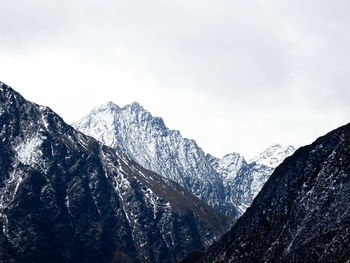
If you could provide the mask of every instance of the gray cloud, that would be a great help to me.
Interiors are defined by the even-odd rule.
[[[153,112],[164,117],[169,126],[182,130],[185,135],[197,139],[205,150],[219,155],[229,151],[238,151],[251,155],[274,141],[299,145],[310,142],[317,136],[349,120],[350,104],[349,73],[350,63],[349,2],[344,0],[328,1],[282,1],[278,0],[262,1],[200,1],[196,0],[164,1],[108,1],[31,0],[27,1],[0,1],[0,61],[5,61],[0,68],[3,77],[27,96],[42,103],[50,104],[70,122],[86,114],[91,107],[108,99],[120,104],[138,100]]]

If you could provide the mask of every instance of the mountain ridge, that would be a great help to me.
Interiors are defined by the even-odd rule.
[[[143,166],[177,182],[201,199],[220,211],[234,216],[238,215],[235,207],[229,203],[225,203],[223,192],[223,185],[217,173],[210,165],[207,161],[203,150],[198,146],[194,140],[182,137],[181,133],[176,130],[171,130],[166,127],[162,118],[153,116],[141,106],[137,102],[123,107],[117,107],[121,110],[114,111],[115,107],[111,108],[105,107],[106,104],[96,108],[88,115],[80,121],[72,124],[76,129],[95,138],[125,154]]]
[[[233,160],[235,153],[229,154],[220,159],[205,153],[197,144],[195,140],[184,138],[178,130],[171,130],[166,127],[162,118],[153,116],[138,103],[134,103],[120,107],[113,103],[106,103],[95,108],[81,120],[71,124],[77,129],[85,133],[125,154],[143,166],[177,182],[201,199],[220,211],[234,217],[239,217],[250,204],[257,192],[275,168],[260,164],[255,165],[246,161],[242,155],[239,159],[240,165]],[[274,150],[280,150],[280,155],[272,155],[276,158],[275,165],[293,151],[281,153],[284,148],[275,145]],[[233,180],[237,176],[236,182]],[[256,188],[250,190],[252,186]]]
[[[215,240],[232,225],[232,219],[217,212],[174,182],[144,168],[125,156],[74,129],[50,109],[25,100],[22,96],[4,83],[0,82],[0,155],[0,226],[0,262],[173,262],[177,262],[191,251]]]
[[[349,177],[350,173],[350,124],[346,124],[322,136],[309,145],[300,148],[291,156],[286,158],[281,165],[277,167],[244,215],[237,222],[230,231],[223,236],[220,240],[209,247],[191,254],[184,262],[315,262],[348,262],[350,258],[350,211],[349,207],[350,201],[349,191],[350,187]]]

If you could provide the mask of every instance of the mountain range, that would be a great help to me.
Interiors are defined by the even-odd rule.
[[[300,148],[290,157],[277,167],[251,205],[228,233],[211,246],[191,254],[183,263],[225,262],[282,262],[350,262],[350,131],[350,123],[321,137],[310,145]]]
[[[144,167],[178,183],[201,199],[221,212],[237,218],[242,215],[273,171],[286,157],[292,154],[295,150],[292,146],[284,147],[274,144],[252,160],[246,161],[244,157],[236,153],[229,154],[220,159],[204,152],[194,140],[183,137],[179,131],[168,129],[161,117],[154,117],[137,102],[121,107],[111,102],[109,102],[92,110],[87,116],[72,124],[76,129],[123,153]]]
[[[128,105],[122,108],[110,103],[107,107],[109,112],[128,110],[136,119],[111,116],[103,112],[86,117],[81,123],[113,142],[113,148],[103,144],[101,138],[97,140],[76,130],[50,109],[25,100],[21,95],[0,81],[0,262],[68,262],[133,262],[137,263],[150,262],[219,263],[262,262],[350,262],[350,123],[319,138],[313,143],[298,149],[273,145],[256,157],[248,161],[236,153],[229,154],[220,159],[203,152],[194,141],[182,137],[179,132],[168,130],[161,119],[153,117],[138,104]],[[233,210],[239,215],[243,213],[237,220],[220,213],[194,195],[189,190],[203,198],[222,198],[217,205],[231,204]],[[142,166],[134,159],[139,155],[152,166],[167,156],[166,162],[169,171],[178,168],[172,175],[160,175]],[[145,145],[133,157],[127,151],[141,144]],[[179,164],[186,165],[189,170],[179,174]],[[194,176],[196,171],[209,171],[213,173]],[[188,190],[177,184],[176,180],[182,180]],[[106,129],[106,119],[114,129]],[[174,155],[174,149],[178,150],[178,155]],[[289,156],[282,161],[282,156]]]
[[[50,109],[25,100],[21,95],[0,81],[0,262],[177,262],[185,257],[189,252],[210,244],[219,237],[233,225],[233,219],[220,213],[174,182],[144,168],[123,154],[108,147],[68,125]]]

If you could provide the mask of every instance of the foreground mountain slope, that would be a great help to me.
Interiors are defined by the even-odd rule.
[[[136,102],[122,108],[110,102],[96,108],[89,114],[81,120],[72,124],[76,129],[84,133],[125,154],[143,166],[177,182],[201,199],[214,207],[220,211],[235,217],[239,216],[239,212],[233,204],[226,200],[223,182],[220,174],[215,171],[211,165],[202,149],[197,145],[195,141],[182,137],[178,131],[168,129],[161,118],[154,117]]]
[[[230,227],[231,219],[220,214],[175,183],[144,168],[93,139],[75,130],[49,109],[27,101],[19,94],[0,81],[0,227],[0,260],[6,262],[176,262],[193,250],[210,243]]]
[[[350,124],[335,130],[320,138],[310,145],[299,149],[276,169],[246,212],[238,221],[233,228],[218,241],[208,248],[191,254],[184,262],[348,262],[350,258]]]

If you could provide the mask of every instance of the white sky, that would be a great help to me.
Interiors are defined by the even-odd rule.
[[[310,143],[321,135],[350,121],[350,15],[350,1],[346,0],[295,0],[291,1],[281,0],[221,0],[217,1],[199,0],[133,0],[123,1],[101,0],[97,1],[39,0],[0,0],[0,80],[13,87],[28,99],[49,106],[70,123],[83,117],[94,107],[110,100],[121,106],[137,101],[154,115],[162,117],[169,128],[180,130],[183,136],[195,139],[203,150],[219,157],[230,152],[238,152],[250,158],[274,142],[299,146]]]

